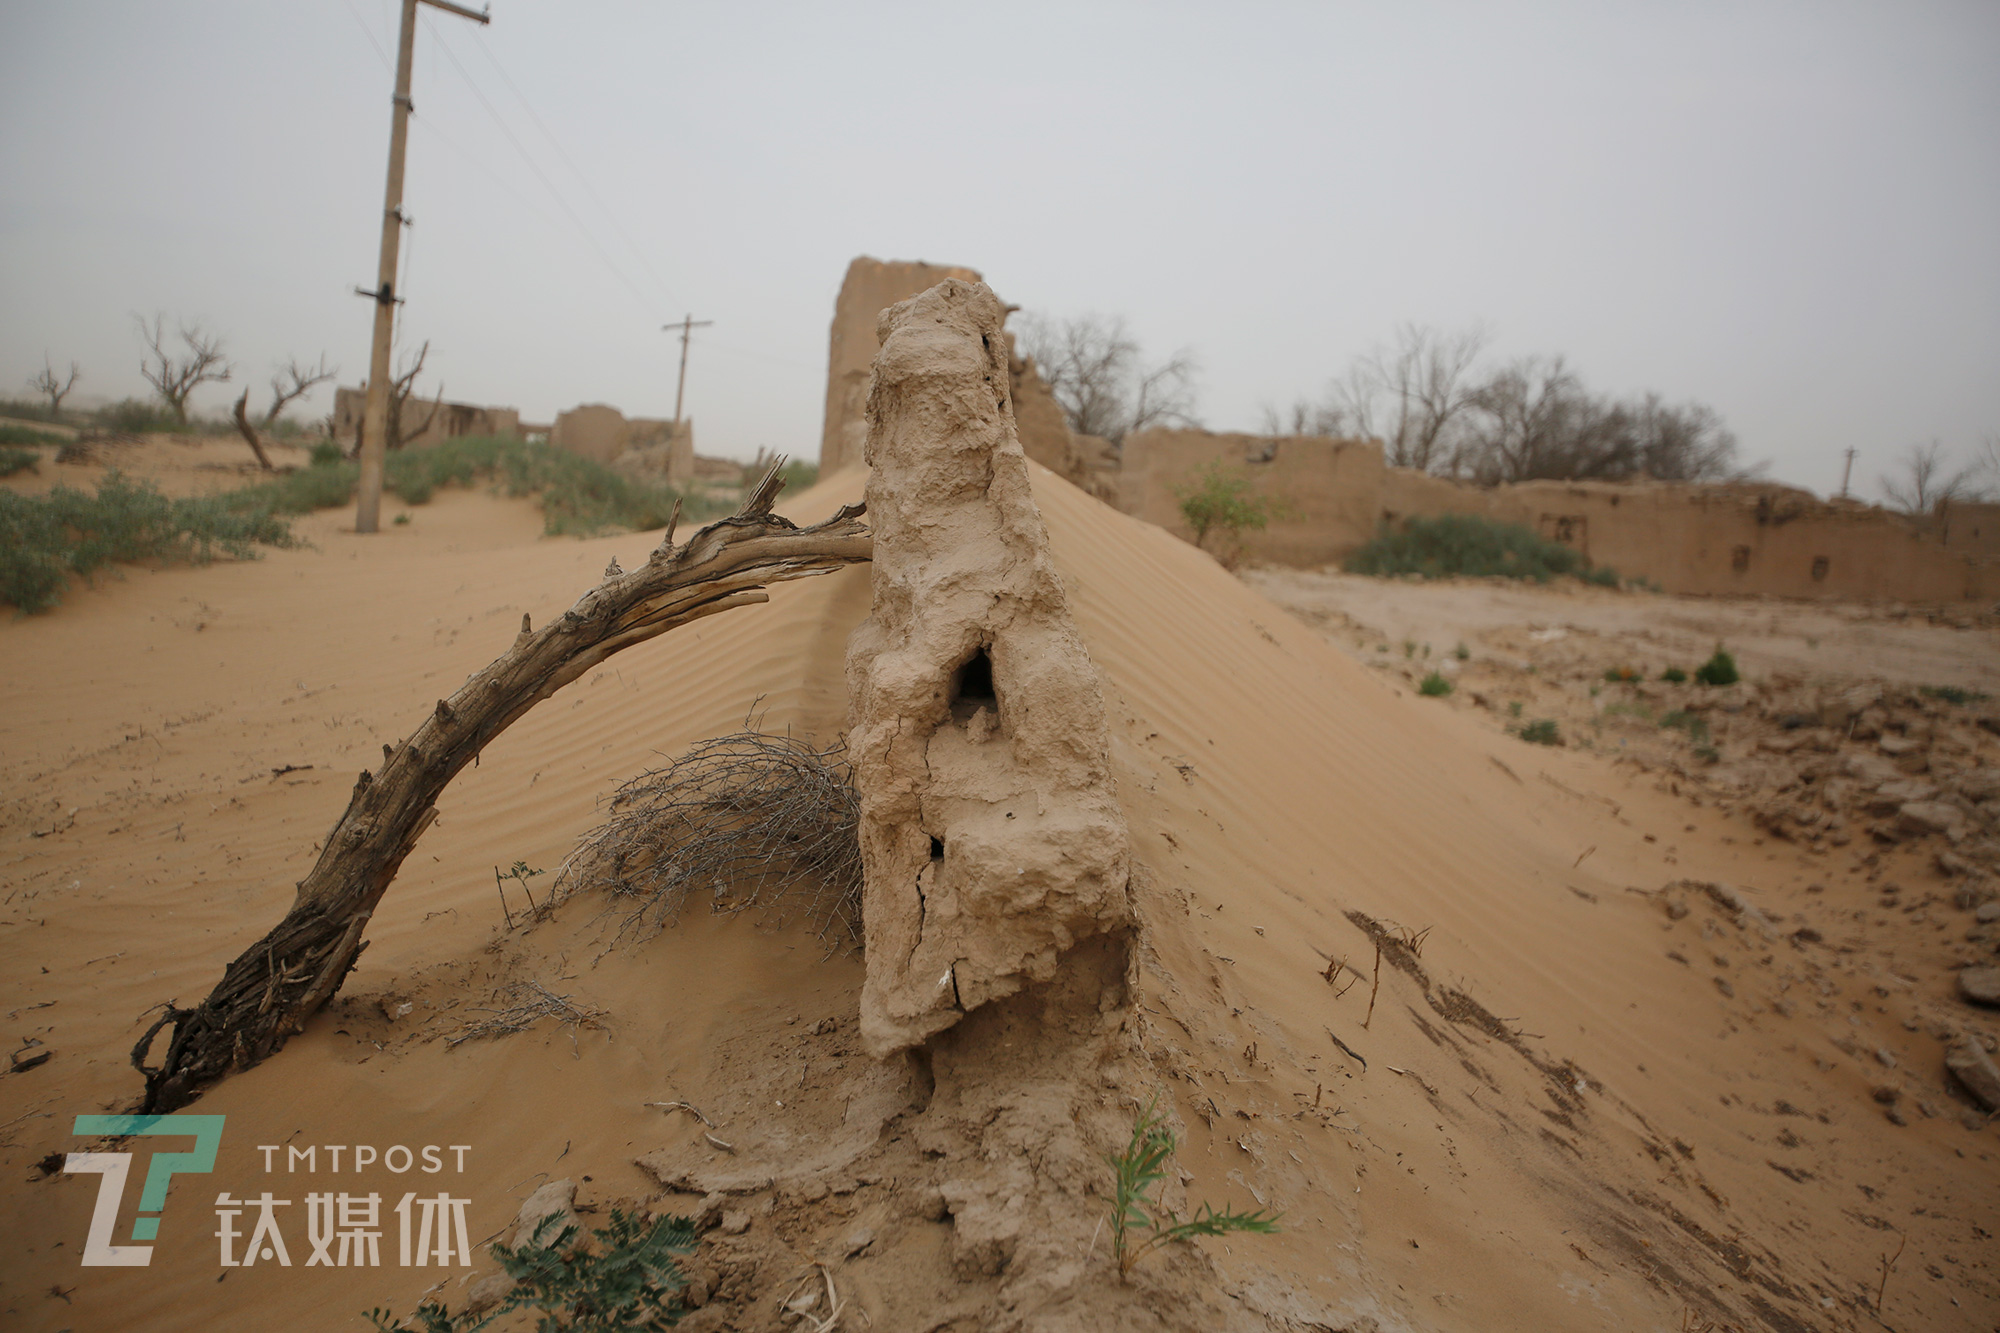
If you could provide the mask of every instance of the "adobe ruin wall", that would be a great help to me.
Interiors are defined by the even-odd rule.
[[[916,261],[884,261],[861,255],[850,263],[838,295],[830,331],[829,364],[823,431],[819,457],[822,474],[861,462],[867,430],[865,416],[871,368],[878,350],[877,321],[883,310],[925,291],[950,277],[975,284],[982,281],[980,274],[969,268]]]
[[[1338,563],[1373,536],[1382,524],[1449,513],[1476,514],[1528,527],[1629,578],[1644,578],[1670,592],[1875,600],[1959,601],[2000,597],[2000,506],[1954,506],[1949,523],[1918,524],[1879,508],[1850,501],[1821,501],[1805,491],[1773,483],[1716,485],[1537,481],[1486,489],[1383,464],[1381,446],[1373,441],[1239,435],[1157,428],[1126,439],[1115,491],[1118,508],[1193,540],[1180,509],[1180,495],[1208,467],[1218,464],[1250,478],[1251,492],[1281,506],[1266,529],[1242,534],[1241,556],[1303,567]]]

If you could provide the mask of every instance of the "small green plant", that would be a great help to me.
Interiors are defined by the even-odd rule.
[[[1695,671],[1694,678],[1700,684],[1713,686],[1727,686],[1738,682],[1740,678],[1734,658],[1719,644],[1713,655]]]
[[[1604,681],[1612,683],[1636,682],[1641,678],[1641,674],[1637,669],[1627,666],[1614,666],[1607,669],[1604,674]]]
[[[1718,762],[1720,757],[1719,752],[1713,745],[1704,744],[1695,746],[1692,752],[1696,758],[1711,764]]]
[[[1920,686],[1918,691],[1921,695],[1961,707],[1987,700],[1990,696],[1983,692],[1952,686]]]
[[[1239,538],[1246,529],[1264,529],[1275,511],[1271,500],[1250,493],[1252,482],[1246,472],[1226,470],[1217,460],[1194,475],[1186,485],[1175,490],[1181,513],[1194,535],[1196,546],[1204,546],[1210,532],[1219,530]]]
[[[40,455],[37,450],[5,446],[0,448],[0,477],[8,477],[27,470],[38,470]]]
[[[527,899],[530,915],[551,905],[552,899],[547,899],[540,909],[535,904],[527,882],[531,878],[544,875],[547,871],[529,867],[525,861],[518,858],[504,875],[497,866],[493,867],[503,911],[510,929],[513,923],[505,895],[504,881],[511,880],[515,882],[521,893]]]
[[[1402,645],[1405,658],[1410,659],[1414,657],[1417,646],[1414,640],[1405,639]]]
[[[1148,1252],[1177,1240],[1239,1232],[1274,1234],[1278,1216],[1261,1209],[1246,1214],[1229,1209],[1217,1212],[1204,1202],[1190,1220],[1177,1222],[1151,1194],[1165,1176],[1167,1163],[1178,1147],[1157,1106],[1157,1096],[1136,1114],[1130,1143],[1122,1154],[1106,1155],[1114,1174],[1112,1246],[1120,1277],[1125,1279]]]
[[[1434,671],[1424,677],[1419,686],[1419,694],[1426,697],[1442,697],[1450,695],[1454,688],[1452,682],[1438,672]]]
[[[1471,653],[1470,649],[1461,641],[1455,647],[1452,654],[1460,661],[1469,660]]]
[[[1685,683],[1688,678],[1687,673],[1682,669],[1676,666],[1669,666],[1662,671],[1660,679],[1665,682],[1679,684]]]
[[[379,1333],[476,1333],[507,1313],[525,1309],[541,1311],[538,1333],[611,1333],[615,1330],[660,1330],[675,1326],[686,1309],[680,1297],[686,1282],[673,1257],[693,1250],[697,1240],[691,1220],[669,1215],[651,1222],[613,1207],[607,1227],[593,1232],[595,1246],[571,1246],[580,1230],[573,1222],[550,1234],[565,1215],[559,1213],[543,1220],[526,1244],[517,1248],[495,1243],[491,1252],[517,1284],[491,1313],[481,1316],[465,1311],[453,1316],[443,1303],[429,1299],[417,1307],[414,1326],[379,1308],[365,1312]]]
[[[1522,716],[1523,708],[1523,701],[1516,700],[1508,702],[1509,717],[1518,718]]]
[[[1595,566],[1577,575],[1584,583],[1615,589],[1621,586],[1621,580],[1615,570],[1604,566]]]
[[[407,512],[396,514],[392,522],[396,525],[407,525],[412,521],[410,516]]]
[[[341,445],[327,439],[314,444],[309,452],[310,466],[315,467],[335,466],[344,461],[345,455]]]
[[[1524,725],[1518,733],[1521,739],[1529,743],[1550,746],[1559,746],[1562,742],[1557,723],[1552,719],[1540,719]]]

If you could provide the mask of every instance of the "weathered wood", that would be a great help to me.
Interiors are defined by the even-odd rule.
[[[264,471],[275,470],[256,430],[247,419],[247,403],[249,392],[247,388],[234,405],[234,419],[239,431],[244,436]]]
[[[618,652],[702,617],[768,599],[768,584],[825,573],[870,559],[872,546],[858,506],[846,506],[824,523],[802,529],[769,511],[783,483],[774,466],[736,515],[710,525],[676,549],[673,523],[645,566],[626,574],[614,561],[601,582],[554,622],[535,633],[527,619],[510,649],[433,708],[407,740],[386,750],[379,772],[361,772],[349,803],[282,921],[229,965],[209,997],[191,1009],[168,1005],[134,1049],[131,1061],[146,1079],[144,1112],[168,1112],[194,1099],[206,1085],[270,1056],[334,995],[366,945],[363,929],[407,855],[436,815],[435,802],[444,788],[491,740],[536,704]],[[158,1033],[172,1027],[164,1059],[157,1069],[144,1063]]]

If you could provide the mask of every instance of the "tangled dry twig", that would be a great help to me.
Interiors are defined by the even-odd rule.
[[[569,1029],[574,1047],[578,1028],[597,1028],[605,1010],[574,1004],[570,995],[556,995],[536,980],[513,983],[501,992],[502,997],[513,1001],[504,1007],[475,1010],[492,1016],[469,1025],[447,1040],[447,1047],[478,1037],[506,1035],[523,1031],[545,1018],[556,1018]]]
[[[678,918],[691,894],[709,891],[715,912],[731,913],[755,909],[779,925],[797,911],[828,947],[859,941],[862,866],[857,834],[858,802],[841,744],[820,748],[796,737],[747,730],[701,742],[668,767],[643,774],[620,788],[610,803],[611,819],[585,838],[560,871],[558,886],[565,891],[599,883],[627,910],[619,932],[653,933]]]

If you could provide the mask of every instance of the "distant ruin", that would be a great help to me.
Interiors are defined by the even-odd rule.
[[[1697,484],[1658,482],[1538,481],[1483,488],[1385,464],[1381,441],[1307,436],[1268,436],[1163,428],[1134,433],[1119,444],[1074,434],[1031,360],[1014,354],[1011,334],[1005,337],[1010,394],[1022,452],[1098,499],[1192,541],[1180,508],[1181,495],[1215,466],[1248,478],[1252,494],[1277,502],[1267,528],[1242,533],[1232,555],[1296,566],[1336,565],[1382,529],[1412,517],[1460,512],[1522,524],[1629,578],[1644,579],[1668,592],[1872,600],[1952,601],[2000,597],[2000,504],[1951,504],[1920,521],[1850,499],[1822,501],[1806,491],[1772,482]],[[861,463],[876,319],[886,308],[947,278],[980,282],[973,269],[863,257],[849,265],[833,318],[821,465],[824,473]]]
[[[423,423],[422,429],[404,436],[404,446],[430,446],[451,438],[487,436],[520,437],[523,432],[518,410],[510,407],[493,407],[429,399],[419,400],[413,396],[406,411],[415,421]],[[335,440],[358,442],[366,405],[367,389],[363,387],[337,387],[334,395],[332,432]]]
[[[630,475],[684,487],[694,480],[696,473],[693,421],[676,422],[664,419],[626,418],[618,409],[602,404],[585,404],[558,414],[549,432],[549,444],[611,466]]]
[[[1282,504],[1266,530],[1243,533],[1240,552],[1250,558],[1301,566],[1337,564],[1387,524],[1448,513],[1473,514],[1525,526],[1626,577],[1646,579],[1668,592],[1850,599],[1956,601],[2000,596],[2000,521],[1985,514],[2000,507],[1967,505],[1951,511],[1954,536],[1945,540],[1936,527],[1852,500],[1823,501],[1801,489],[1768,482],[1697,484],[1659,482],[1535,481],[1483,488],[1384,464],[1379,441],[1213,434],[1207,431],[1155,429],[1126,438],[1116,471],[1098,475],[1101,490],[1119,509],[1192,539],[1179,510],[1179,495],[1204,468],[1218,465],[1251,478],[1253,492]]]

